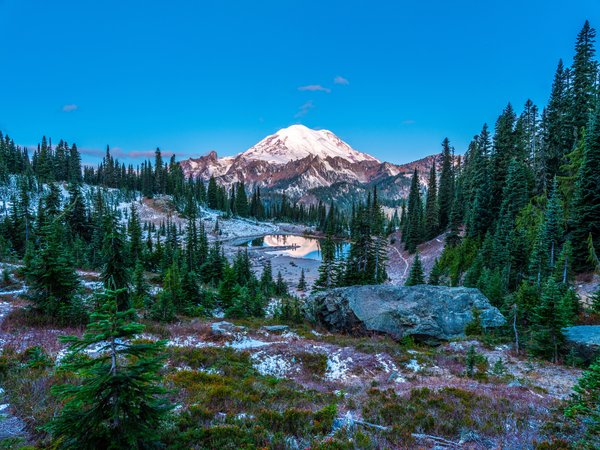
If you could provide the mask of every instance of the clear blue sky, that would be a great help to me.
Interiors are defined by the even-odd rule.
[[[509,100],[519,111],[529,96],[538,106],[546,103],[558,58],[571,62],[575,38],[585,19],[600,28],[600,0],[346,1],[260,1],[131,1],[0,0],[0,129],[25,146],[38,143],[42,134],[78,143],[88,162],[109,143],[121,156],[133,160],[158,146],[181,157],[200,155],[214,149],[221,155],[237,154],[278,129],[295,123],[330,129],[354,147],[387,161],[404,162],[437,152],[445,135],[461,153],[485,120],[491,124]]]

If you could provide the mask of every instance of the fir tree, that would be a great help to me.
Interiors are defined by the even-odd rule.
[[[594,109],[597,95],[597,63],[594,58],[595,54],[595,50],[594,46],[596,34],[596,30],[590,26],[589,21],[587,19],[577,37],[575,48],[575,55],[573,59],[572,76],[573,103],[572,116],[572,122],[576,132],[587,125],[589,116]]]
[[[326,290],[335,287],[337,275],[337,267],[335,243],[330,233],[328,233],[324,241],[321,242],[321,263],[319,269],[319,275],[313,286],[313,290],[317,291],[322,290]]]
[[[551,276],[543,286],[540,303],[534,310],[533,321],[533,328],[531,349],[534,354],[548,358],[555,362],[558,362],[558,358],[564,344],[564,337],[562,329],[569,324],[569,311],[565,311],[561,302],[561,294],[558,286]]]
[[[423,216],[422,205],[419,187],[418,170],[415,168],[412,179],[408,199],[407,216],[405,233],[403,235],[403,240],[405,243],[405,247],[410,253],[414,253],[416,251],[416,247],[422,240],[422,214]]]
[[[586,134],[585,146],[582,164],[577,178],[572,225],[572,241],[574,252],[574,263],[576,271],[594,270],[588,259],[587,238],[591,233],[593,246],[600,249],[600,170],[597,170],[600,166],[600,100],[597,107]]]
[[[128,260],[126,253],[126,246],[121,227],[112,213],[106,211],[103,228],[104,234],[102,246],[103,266],[101,277],[106,288],[117,292],[119,310],[123,311],[127,310],[131,307],[128,293],[129,283]]]
[[[412,264],[410,270],[408,277],[405,283],[406,286],[413,286],[423,284],[425,284],[425,277],[423,267],[420,258],[419,253],[417,250]]]
[[[431,168],[428,182],[426,203],[425,206],[425,236],[427,240],[433,239],[438,234],[439,226],[438,222],[437,197],[436,166],[435,159]]]
[[[301,270],[300,278],[297,287],[298,291],[303,292],[307,289],[307,284],[305,278],[305,272],[303,267]]]
[[[442,157],[438,197],[438,212],[439,218],[438,220],[440,229],[445,230],[449,224],[450,215],[452,208],[452,204],[454,196],[454,192],[453,151],[451,150],[448,138],[445,138],[442,144]]]
[[[586,431],[585,444],[592,448],[600,448],[600,357],[588,367],[573,389],[573,393],[569,404],[565,410],[565,414],[567,417],[580,419],[586,425]]]
[[[288,289],[287,285],[283,279],[283,277],[280,270],[279,272],[278,270],[277,278],[275,283],[274,294],[280,297],[287,296],[288,294]]]
[[[260,289],[264,296],[269,297],[273,295],[274,289],[274,285],[272,271],[272,266],[270,260],[268,260],[264,263],[263,270],[261,276],[259,285]]]
[[[160,387],[159,371],[163,366],[162,350],[165,342],[151,343],[131,343],[133,339],[143,331],[144,326],[130,321],[131,311],[118,311],[118,292],[107,290],[100,298],[100,308],[91,315],[91,320],[82,339],[71,335],[62,339],[69,344],[69,353],[62,368],[65,372],[77,375],[80,381],[53,388],[53,392],[65,402],[61,413],[49,422],[45,429],[52,435],[56,448],[67,449],[127,448],[132,449],[150,448],[158,444],[160,428],[171,408],[164,398],[165,391]],[[90,359],[80,357],[88,348],[93,348],[96,356]]]
[[[25,270],[29,286],[30,297],[43,313],[64,321],[81,314],[73,310],[74,297],[79,284],[74,265],[69,253],[64,247],[64,234],[60,223],[51,222],[45,226],[43,238],[39,250],[35,252]]]

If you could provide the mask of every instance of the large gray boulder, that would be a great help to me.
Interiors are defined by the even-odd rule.
[[[489,301],[478,289],[470,288],[421,285],[408,287],[404,286],[375,285],[338,288],[313,294],[308,299],[305,306],[305,314],[308,319],[324,326],[331,331],[352,332],[376,331],[388,334],[396,338],[411,336],[445,340],[464,336],[465,328],[473,319],[473,309],[480,310],[482,327],[494,327],[503,325],[506,321],[498,309],[492,306]]]
[[[584,358],[585,361],[592,361],[598,356],[600,356],[600,325],[581,325],[577,326],[572,326],[563,329],[567,343],[576,350],[580,357]]]

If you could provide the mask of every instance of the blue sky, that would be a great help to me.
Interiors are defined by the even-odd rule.
[[[21,144],[32,146],[44,135],[77,143],[89,162],[109,144],[120,157],[135,161],[158,146],[181,157],[198,156],[214,149],[221,155],[237,154],[278,129],[296,123],[332,130],[357,149],[391,162],[406,162],[438,151],[446,135],[460,153],[485,122],[492,123],[509,100],[519,111],[528,97],[540,106],[546,103],[558,58],[571,62],[575,38],[585,19],[600,28],[600,0],[412,1],[260,1],[123,1],[0,0],[0,129]]]

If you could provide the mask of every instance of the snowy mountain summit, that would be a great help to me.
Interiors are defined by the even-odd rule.
[[[275,134],[268,136],[252,147],[239,155],[245,159],[266,161],[272,164],[285,164],[291,161],[300,160],[309,156],[317,156],[322,159],[339,157],[351,162],[370,161],[379,162],[376,158],[364,153],[355,150],[329,130],[314,130],[302,125],[292,125],[292,126],[279,130]]]
[[[373,184],[386,183],[381,193],[389,197],[398,198],[404,196],[408,186],[407,177],[412,175],[413,165],[397,165],[381,161],[370,155],[356,150],[329,130],[314,130],[302,125],[292,125],[266,137],[245,151],[231,157],[220,157],[213,151],[204,156],[188,159],[180,163],[185,175],[207,181],[213,176],[219,184],[230,186],[235,183],[244,182],[249,191],[259,186],[263,192],[281,193],[285,192],[290,198],[312,203],[320,199],[331,199],[345,196],[352,199],[372,188]],[[433,160],[428,161],[426,174]]]

